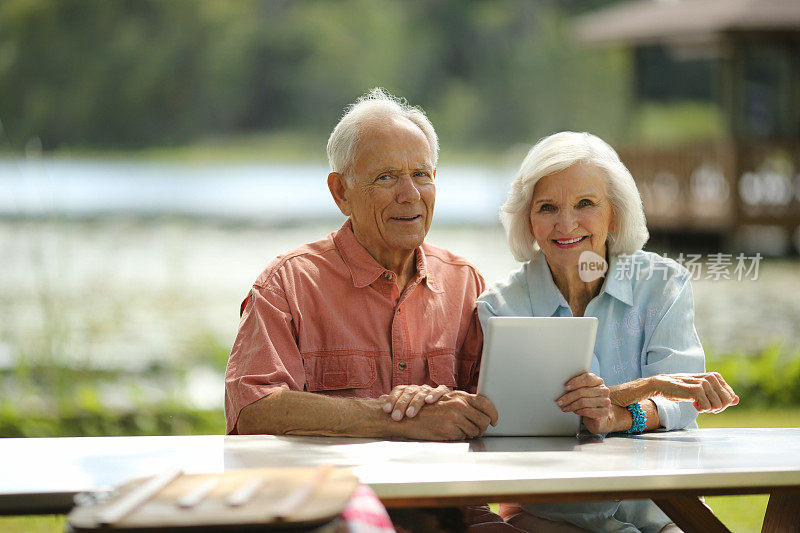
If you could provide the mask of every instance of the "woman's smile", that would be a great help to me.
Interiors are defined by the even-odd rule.
[[[577,237],[570,239],[553,239],[553,242],[560,248],[568,249],[569,248],[573,248],[578,246],[589,238],[588,234],[583,236]]]

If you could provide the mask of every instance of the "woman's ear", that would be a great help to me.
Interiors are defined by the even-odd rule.
[[[339,173],[333,172],[328,175],[328,187],[335,202],[342,213],[346,216],[350,216],[351,212],[349,201],[346,194],[347,188],[347,183],[345,177]]]

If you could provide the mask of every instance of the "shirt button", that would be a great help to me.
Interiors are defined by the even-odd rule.
[[[393,275],[392,274],[391,272],[386,272],[384,275],[385,279],[388,280],[392,280]]]
[[[406,369],[406,365],[407,366],[405,362],[400,362],[398,363],[398,367],[401,371],[402,370]]]

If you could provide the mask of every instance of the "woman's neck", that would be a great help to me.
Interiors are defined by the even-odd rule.
[[[591,300],[600,293],[605,277],[589,282],[583,281],[580,277],[578,267],[568,268],[552,265],[548,262],[554,283],[566,300],[572,312],[573,316],[580,317],[584,315],[586,308]]]

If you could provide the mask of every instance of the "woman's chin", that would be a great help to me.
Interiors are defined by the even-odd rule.
[[[571,254],[556,253],[550,254],[545,253],[545,257],[551,268],[556,267],[562,270],[578,270],[579,258],[580,253],[574,254],[574,258]]]

